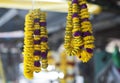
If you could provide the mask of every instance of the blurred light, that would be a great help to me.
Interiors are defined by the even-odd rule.
[[[25,79],[21,79],[20,78],[19,83],[27,83]]]
[[[59,78],[62,79],[64,78],[64,73],[62,72],[61,71],[58,75]]]
[[[40,7],[42,10],[47,11],[63,12],[68,12],[68,7],[67,2],[70,0],[35,0],[36,4],[35,5],[36,8]],[[1,4],[0,2],[0,7],[7,8],[13,8],[18,9],[16,8],[21,9],[31,9],[31,0],[10,0],[12,1],[6,0],[2,0]],[[88,3],[89,12],[93,14],[99,14],[101,11],[101,7],[99,5],[93,4]],[[21,5],[21,4],[25,5],[25,7]]]
[[[47,2],[45,1],[50,2],[62,2],[66,0],[35,0],[38,1],[44,1]]]
[[[33,79],[30,83],[50,83],[49,80],[41,79]],[[26,82],[28,83],[30,82]]]
[[[117,1],[117,5],[120,6],[120,1]]]
[[[73,75],[75,71],[74,71],[73,67],[69,66],[67,68],[67,72],[69,75]]]
[[[73,56],[67,56],[67,60],[71,62],[74,62],[74,58],[76,57]]]
[[[95,4],[89,4],[91,3],[88,4],[89,12],[90,12],[94,14],[99,14],[101,11],[101,7],[100,6]]]
[[[49,77],[51,80],[55,80],[58,79],[58,74],[59,76],[58,72],[54,71],[53,72],[49,72]],[[46,76],[47,76],[47,75],[46,74]]]
[[[47,70],[50,71],[55,70],[55,65],[48,65]]]
[[[20,72],[23,72],[23,63],[21,63],[20,62],[19,67]]]
[[[34,78],[37,79],[52,80],[54,80],[58,79],[58,72],[54,71],[50,72],[45,72],[41,71],[40,73],[34,73]]]
[[[84,77],[82,76],[76,76],[76,83],[84,83]]]
[[[53,83],[60,83],[58,81],[54,81]]]
[[[0,38],[23,38],[24,36],[24,32],[22,31],[14,31],[10,32],[1,32],[0,34]]]
[[[113,40],[109,43],[108,44],[105,49],[107,52],[112,53],[114,52],[114,49],[116,45],[119,47],[119,52],[120,50],[120,40],[119,39],[115,39]]]

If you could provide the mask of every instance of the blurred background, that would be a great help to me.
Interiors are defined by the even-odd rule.
[[[63,46],[66,18],[68,5],[67,4],[68,0],[33,0],[35,1],[34,6],[34,8],[42,8],[40,9],[47,12],[47,26],[49,39],[49,43],[50,51],[48,57],[49,61],[49,65],[47,69],[49,71],[43,71],[39,73],[35,73],[34,75],[34,79],[32,80],[27,80],[23,75],[23,57],[22,52],[23,48],[24,26],[24,24],[25,16],[32,7],[32,0],[0,0],[0,83],[120,83],[120,55],[119,51],[120,47],[120,0],[88,0],[88,4],[90,15],[91,13],[91,18],[90,18],[93,25],[93,29],[95,38],[95,44],[94,57],[87,63],[83,63],[80,61],[75,57],[71,56],[67,56],[65,55]]]

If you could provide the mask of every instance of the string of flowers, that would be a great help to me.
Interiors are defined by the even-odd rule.
[[[73,3],[69,2],[69,10],[68,8],[69,12],[68,13],[66,25],[65,37],[64,41],[65,39],[64,44],[64,46],[66,50],[66,52],[68,55],[72,55],[72,49],[73,49],[71,45],[72,35],[72,28],[73,30],[72,23],[72,4]]]
[[[71,4],[69,4],[69,6],[66,26],[65,37],[64,48],[65,46],[66,52],[69,56],[70,55],[74,56],[75,54],[81,61],[85,62],[89,61],[93,54],[94,44],[93,45],[94,41],[94,38],[92,34],[92,26],[89,20],[89,15],[86,3],[86,0],[72,0]]]
[[[39,23],[40,19],[40,10],[39,9],[35,9],[34,12],[34,71],[36,72],[40,72],[40,61],[41,57],[40,54],[41,56],[41,52],[40,39],[40,27]]]
[[[46,27],[46,16],[45,12],[41,12],[41,16],[40,19],[41,17],[40,21],[41,31],[41,37],[40,35],[41,39],[41,50],[42,64],[42,68],[45,69],[47,68],[48,64],[47,53],[48,55],[48,37]]]
[[[76,54],[76,52],[77,54],[79,50],[80,52],[80,48],[83,44],[82,38],[81,35],[82,37],[81,30],[80,22],[79,13],[79,7],[78,0],[73,0],[72,3],[73,8],[72,9],[72,18],[73,28],[72,32],[73,38],[73,44],[72,42],[73,48],[73,52],[75,56]]]
[[[86,62],[93,56],[94,42],[94,38],[92,34],[93,34],[92,30],[92,26],[89,19],[90,17],[87,7],[86,2],[86,0],[79,0],[79,4],[81,9],[80,10],[80,16],[81,22],[82,34],[84,46],[82,49],[83,49],[81,53],[81,55],[79,55],[80,59],[81,60],[85,62]]]
[[[40,11],[40,9],[35,9],[31,11],[26,15],[25,24],[25,29],[24,27],[25,31],[24,44],[24,53],[23,51],[24,59],[24,76],[29,79],[32,79],[33,77],[33,72],[40,72],[41,70],[41,62],[42,64],[42,68],[46,69],[48,65],[47,55],[48,53],[48,39],[46,27],[46,17],[45,13]]]
[[[34,48],[33,40],[34,42],[33,35],[34,27],[33,29],[34,21],[33,12],[32,11],[30,12],[26,15],[25,22],[25,26],[24,30],[25,28],[24,39],[24,53],[23,51],[24,59],[24,76],[29,79],[32,79],[33,78],[34,66],[33,62],[34,62],[33,56]]]

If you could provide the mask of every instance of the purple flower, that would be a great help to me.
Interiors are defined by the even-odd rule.
[[[46,26],[46,22],[40,22],[40,26]]]
[[[41,54],[42,58],[46,59],[47,57],[47,55],[48,51],[44,52],[41,52]]]
[[[78,3],[78,0],[73,0],[72,3]]]
[[[84,47],[84,45],[80,46],[80,49],[83,49]]]
[[[79,31],[77,31],[73,34],[76,38],[76,36],[80,36],[81,34],[81,32]]]
[[[37,28],[34,32],[35,35],[40,35],[40,30],[38,29]]]
[[[34,66],[39,67],[41,66],[39,65],[41,65],[39,61],[34,61]]]
[[[35,21],[33,22],[37,23],[38,22],[39,24],[39,20],[41,19],[37,18],[33,20]]]
[[[83,37],[87,36],[91,36],[92,34],[91,33],[87,31],[88,32],[84,32],[82,35]]]
[[[89,48],[86,48],[86,51],[90,53],[93,53],[93,49]]]
[[[83,18],[85,19],[81,19],[81,22],[88,21],[90,20],[87,18]]]
[[[39,50],[35,50],[34,53],[35,56],[38,55],[42,54],[41,53]]]
[[[42,37],[41,40],[41,42],[47,42],[48,40],[48,38],[44,37]]]
[[[41,41],[39,40],[34,40],[34,44],[40,44]]]
[[[77,17],[78,17],[78,14],[76,13],[75,12],[72,16],[72,18]]]
[[[81,7],[81,9],[87,8],[87,5],[85,4],[83,4],[79,7]]]

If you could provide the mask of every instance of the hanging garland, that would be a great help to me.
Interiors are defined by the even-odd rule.
[[[69,6],[67,18],[66,28],[64,42],[64,46],[66,50],[66,52],[67,54],[72,56],[76,55],[81,61],[85,62],[89,61],[89,60],[93,55],[94,43],[93,45],[94,41],[94,38],[92,34],[92,26],[89,20],[90,15],[89,15],[86,3],[86,0],[72,0],[72,2],[69,2]]]
[[[41,65],[42,63],[42,68],[45,69],[47,68],[48,64],[47,56],[48,50],[48,39],[46,27],[46,20],[45,16],[46,17],[45,13],[40,11],[40,9],[35,9],[31,11],[26,15],[25,22],[25,31],[24,36],[25,34],[24,41],[24,53],[23,51],[24,59],[24,76],[29,79],[32,79],[33,77],[33,72],[40,72],[41,70]]]
[[[25,20],[25,29],[24,27],[25,30],[24,37],[25,35],[24,40],[24,45],[25,43],[24,48],[24,53],[23,51],[24,59],[24,74],[26,78],[32,79],[33,78],[34,64],[33,65],[34,61],[34,58],[33,60],[34,57],[33,58],[34,49],[33,41],[34,41],[33,37],[33,33],[34,29],[33,27],[34,23],[33,25],[34,21],[34,18],[32,12],[31,12],[27,14]]]

